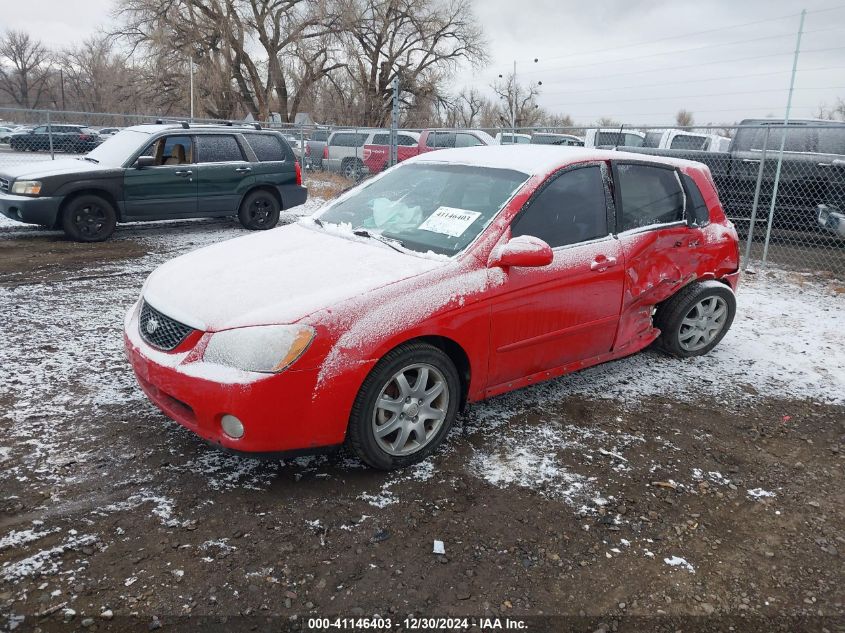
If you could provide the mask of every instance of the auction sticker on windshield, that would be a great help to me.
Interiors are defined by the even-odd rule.
[[[449,207],[441,206],[432,213],[423,223],[419,225],[419,229],[442,234],[452,237],[460,237],[466,230],[482,213],[478,212]]]

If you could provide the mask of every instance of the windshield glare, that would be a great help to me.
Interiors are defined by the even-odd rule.
[[[369,183],[328,207],[317,216],[322,223],[343,224],[400,241],[405,248],[421,252],[432,252],[449,256],[457,254],[473,241],[524,182],[528,179],[528,175],[514,170],[460,165],[415,163],[402,166]]]
[[[134,130],[123,130],[110,137],[86,155],[103,165],[122,166],[131,155],[145,145],[150,138],[150,133]]]

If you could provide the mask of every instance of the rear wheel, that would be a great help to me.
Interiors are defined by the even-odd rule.
[[[275,227],[279,220],[280,214],[280,204],[273,194],[265,190],[257,190],[248,194],[242,203],[238,215],[240,222],[248,230],[265,230]]]
[[[350,180],[358,181],[362,178],[363,163],[358,159],[348,159],[343,163],[342,170],[343,176]]]
[[[675,357],[686,358],[706,354],[718,344],[730,328],[736,312],[736,302],[734,294],[728,286],[713,280],[691,284],[659,307],[655,319],[655,324],[661,331],[659,345],[667,352]]]
[[[69,201],[63,208],[62,217],[62,227],[65,233],[72,239],[82,242],[99,242],[108,239],[114,232],[117,221],[116,211],[109,201],[97,195],[89,194],[78,196]]]
[[[443,351],[426,343],[410,343],[388,353],[375,367],[364,382],[354,403],[347,433],[347,442],[358,456],[370,466],[384,470],[404,467],[423,460],[436,450],[448,433],[456,416],[460,400],[460,379],[453,363]]]

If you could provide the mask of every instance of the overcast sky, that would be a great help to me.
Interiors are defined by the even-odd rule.
[[[793,103],[793,116],[814,116],[819,102],[834,103],[837,96],[845,97],[845,2],[839,0],[700,0],[475,0],[476,13],[490,46],[491,65],[481,70],[462,69],[451,85],[477,87],[492,95],[488,86],[500,73],[509,73],[516,58],[519,82],[542,81],[539,104],[551,111],[571,114],[577,122],[589,122],[604,116],[631,123],[656,124],[671,122],[679,108],[691,109],[697,124],[732,122],[748,117],[783,116],[801,7],[808,9]],[[4,11],[3,26],[32,31],[47,44],[58,47],[78,42],[108,21],[112,0],[27,0],[25,10]]]

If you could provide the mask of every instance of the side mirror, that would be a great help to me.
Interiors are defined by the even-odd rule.
[[[546,266],[552,263],[554,257],[551,247],[541,239],[531,236],[517,236],[494,252],[491,262],[491,266],[508,267],[512,266],[525,267],[539,267]]]
[[[139,169],[155,166],[156,162],[155,157],[149,156],[139,156],[135,163],[135,167]]]

